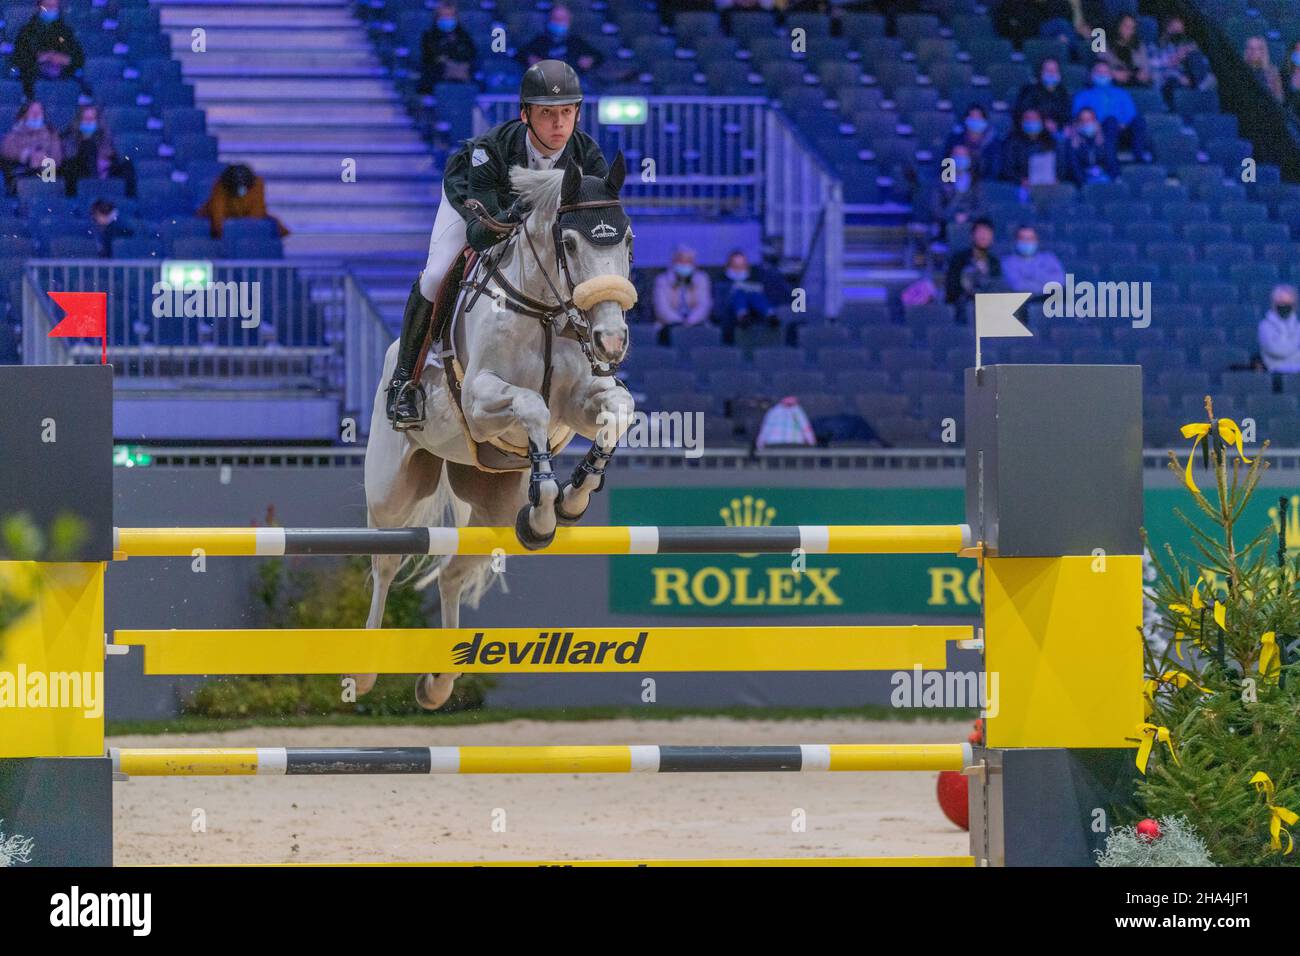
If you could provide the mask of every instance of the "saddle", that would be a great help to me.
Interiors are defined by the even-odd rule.
[[[475,466],[479,470],[492,473],[531,471],[528,448],[515,446],[499,438],[477,443],[471,436],[462,407],[462,399],[466,353],[463,323],[467,284],[466,279],[483,260],[467,243],[455,258],[439,286],[433,304],[433,318],[415,368],[424,369],[430,348],[436,345],[444,372],[444,378]],[[572,437],[573,431],[565,426],[555,426],[549,436],[552,453],[556,453]]]

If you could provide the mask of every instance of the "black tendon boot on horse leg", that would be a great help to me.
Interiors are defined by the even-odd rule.
[[[529,456],[531,464],[528,492],[529,503],[522,507],[517,516],[515,529],[517,538],[524,548],[531,551],[539,550],[550,545],[556,535],[553,528],[548,535],[540,535],[534,531],[530,522],[530,513],[541,505],[542,485],[556,482],[556,477],[551,466],[551,455],[549,449],[540,451],[530,439],[529,446]],[[554,493],[558,498],[558,485]]]
[[[568,483],[564,486],[555,508],[557,523],[564,525],[573,525],[581,520],[590,502],[589,496],[581,511],[576,514],[569,514],[564,509],[565,501],[570,498],[573,492],[582,488],[589,479],[595,479],[595,485],[588,494],[598,494],[604,487],[606,465],[613,456],[613,450],[606,452],[594,443],[582,460],[575,468]]]
[[[419,381],[421,370],[416,369],[431,323],[434,305],[421,294],[418,278],[413,284],[404,312],[397,362],[387,396],[387,415],[394,428],[400,430],[422,428],[425,418],[425,393]]]

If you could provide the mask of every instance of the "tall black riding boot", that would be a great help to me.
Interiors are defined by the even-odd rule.
[[[397,363],[387,396],[387,414],[395,429],[420,428],[424,421],[424,393],[415,367],[431,324],[433,305],[421,293],[419,279],[413,283],[404,312]]]

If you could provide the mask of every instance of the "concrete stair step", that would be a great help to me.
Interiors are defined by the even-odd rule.
[[[204,106],[210,102],[317,100],[324,103],[367,101],[392,102],[394,98],[393,90],[384,79],[376,78],[335,79],[330,77],[281,79],[271,80],[259,78],[231,77],[212,84],[210,90],[207,83],[195,90],[196,102]]]
[[[338,179],[278,177],[266,177],[268,199],[274,197],[277,203],[289,202],[300,205],[313,203],[346,204],[353,206],[384,205],[399,203],[417,203],[435,210],[440,193],[440,181],[433,176],[420,179],[367,181],[363,179],[355,183],[345,183]]]
[[[217,134],[223,150],[295,153],[305,151],[338,150],[348,154],[401,153],[426,153],[429,147],[410,130],[391,124],[384,126],[261,126],[233,126],[209,129]]]
[[[427,250],[429,233],[427,228],[421,231],[397,232],[358,232],[310,231],[298,232],[285,238],[284,249],[286,257],[309,256],[323,256],[340,259],[352,259],[368,255],[377,257],[398,256],[405,258],[422,249]]]
[[[430,205],[407,205],[403,204],[348,206],[297,205],[280,201],[272,204],[268,198],[268,206],[293,231],[311,232],[331,229],[337,231],[353,230],[379,234],[410,232],[424,232],[426,250],[437,207]]]
[[[299,176],[338,179],[341,173],[341,160],[344,154],[326,155],[304,155],[295,153],[251,152],[244,154],[224,148],[221,152],[221,161],[228,163],[245,161],[256,164],[257,173],[269,179]],[[357,159],[359,174],[377,179],[394,178],[405,180],[421,180],[439,173],[434,168],[432,157],[427,154],[399,154],[365,153],[352,157]]]
[[[153,6],[159,7],[160,21],[164,28],[201,26],[215,33],[213,28],[262,26],[267,27],[347,27],[356,28],[358,24],[346,6],[323,4],[294,4],[275,2],[262,3],[182,4],[160,4],[155,0]]]
[[[182,65],[183,74],[187,77],[213,77],[268,76],[295,77],[319,75],[324,76],[369,77],[384,75],[384,68],[368,51],[362,50],[333,52],[289,50],[277,52],[265,51],[252,52],[238,49],[210,50],[205,53],[188,53],[175,57]]]
[[[279,101],[224,103],[215,102],[205,106],[209,127],[222,128],[243,125],[272,125],[287,126],[329,124],[337,125],[367,123],[378,125],[394,124],[410,129],[410,119],[404,108],[397,102],[384,103],[372,102],[352,104],[323,103],[314,100],[302,101],[283,100]]]
[[[369,49],[360,26],[354,22],[347,25],[319,27],[288,25],[284,28],[254,28],[235,26],[212,32],[209,37],[208,50],[238,50],[283,51],[286,47],[286,36],[292,26],[292,47],[299,50],[312,49],[328,51],[332,49],[353,51]],[[173,48],[189,50],[192,45],[192,27],[208,27],[208,22],[200,20],[190,24],[182,24],[168,30],[172,35]]]

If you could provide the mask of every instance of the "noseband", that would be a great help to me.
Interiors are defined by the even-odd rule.
[[[522,231],[528,248],[555,300],[555,304],[543,302],[514,287],[500,271],[499,264],[504,254],[506,242],[499,243],[500,252],[486,256],[483,262],[483,272],[477,280],[463,283],[476,290],[464,309],[468,311],[491,280],[500,287],[507,305],[515,312],[538,318],[546,332],[546,361],[549,380],[551,339],[557,317],[563,316],[568,320],[557,334],[578,341],[589,363],[593,375],[599,377],[615,376],[619,368],[619,362],[601,362],[596,358],[592,342],[592,321],[588,311],[600,302],[615,301],[626,311],[634,305],[637,297],[635,289],[629,281],[619,276],[605,276],[577,284],[573,280],[564,248],[560,219],[566,214],[578,210],[621,206],[619,199],[576,202],[559,206],[550,229],[556,253],[556,267],[563,275],[569,294],[561,295],[542,262],[526,226],[531,210],[516,224],[499,223],[476,200],[470,200],[465,204],[492,231],[512,236]]]

